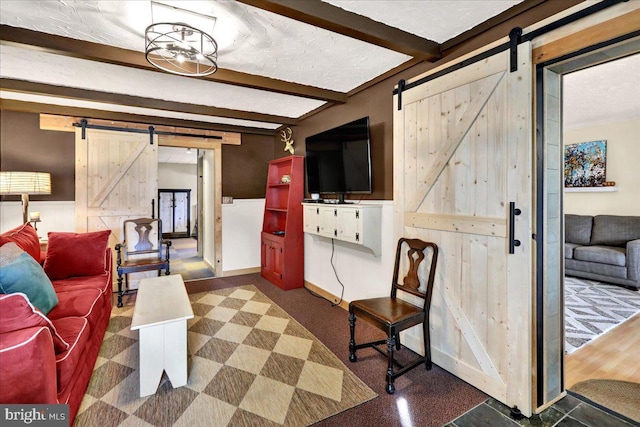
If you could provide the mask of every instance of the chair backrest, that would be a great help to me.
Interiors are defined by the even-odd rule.
[[[136,258],[155,257],[162,258],[162,221],[158,218],[138,218],[134,219],[125,220],[123,224],[124,251],[125,259],[130,258]]]
[[[391,293],[391,298],[396,298],[397,291],[398,289],[424,299],[423,310],[427,311],[430,306],[438,254],[438,248],[435,243],[427,242],[417,239],[400,238],[397,247],[393,278]],[[407,272],[401,283],[398,281],[404,252],[408,258],[408,265]],[[421,264],[429,254],[431,262],[426,264],[426,270],[421,268]]]

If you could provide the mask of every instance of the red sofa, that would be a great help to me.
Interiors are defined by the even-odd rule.
[[[112,305],[112,253],[107,246],[108,230],[96,233],[49,233],[49,246],[43,261],[44,271],[51,281],[58,303],[45,315],[33,305],[25,294],[20,292],[0,294],[0,403],[61,403],[70,405],[70,424],[72,424],[86,390],[109,322]],[[35,258],[34,244],[39,245],[37,234],[27,224],[0,235],[0,246],[11,241]]]

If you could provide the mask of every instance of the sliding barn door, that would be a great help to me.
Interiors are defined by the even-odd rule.
[[[111,229],[110,246],[122,241],[123,223],[126,219],[152,216],[152,201],[157,195],[158,180],[157,171],[157,136],[154,136],[154,144],[150,143],[149,134],[143,134],[102,130],[86,129],[86,139],[82,138],[81,129],[76,129],[76,230],[82,232]]]
[[[437,243],[440,250],[430,318],[433,362],[511,407],[516,406],[526,415],[530,415],[532,407],[532,186],[532,81],[529,43],[518,47],[517,71],[511,72],[508,50],[402,92],[401,109],[397,110],[398,96],[394,97],[394,169],[395,236],[415,237]],[[423,344],[418,330],[411,330],[404,342],[422,352]]]

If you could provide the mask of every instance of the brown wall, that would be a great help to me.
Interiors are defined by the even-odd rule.
[[[28,171],[47,172],[51,173],[52,185],[52,196],[30,196],[30,200],[59,201],[71,201],[75,199],[75,138],[73,133],[39,130],[39,114],[17,112],[2,110],[0,114],[0,169],[4,171]],[[20,200],[19,196],[4,196],[1,200]]]
[[[0,114],[0,170],[11,171],[31,171],[50,172],[52,179],[52,196],[32,196],[29,200],[64,201],[75,201],[75,137],[72,132],[44,131],[39,129],[39,115],[35,113],[27,113],[2,110]],[[263,198],[265,193],[267,162],[273,159],[273,137],[260,135],[243,135],[241,146],[223,146],[222,155],[223,195],[238,198]],[[20,200],[19,196],[4,196],[1,200]]]
[[[241,146],[223,145],[222,150],[222,159],[223,167],[222,171],[223,191],[223,196],[229,196],[239,199],[264,198],[266,187],[268,162],[273,159],[273,136],[243,134]]]

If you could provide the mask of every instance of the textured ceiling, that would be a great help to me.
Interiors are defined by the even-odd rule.
[[[339,34],[238,2],[225,0],[187,1],[164,0],[162,2],[217,18],[212,34],[219,46],[218,63],[221,68],[341,92],[348,92],[411,59],[408,55]],[[3,44],[0,48],[0,74],[4,78],[96,91],[114,93],[180,103],[297,118],[322,106],[325,101],[208,81],[131,68]],[[144,30],[151,22],[151,3],[145,0],[125,1],[35,0],[1,0],[0,5],[0,23],[7,25],[140,52],[144,52]],[[432,1],[386,1],[328,2],[431,40],[442,41],[447,40],[520,2],[522,0],[481,1],[474,0],[457,0],[452,2]],[[269,129],[275,126],[259,120],[243,120],[242,125]],[[122,106],[101,102],[94,108],[119,112]],[[48,97],[48,101],[57,105],[69,105],[70,99]],[[14,92],[11,99],[26,100],[27,94]],[[146,111],[152,115],[167,116],[166,110]],[[175,20],[189,22],[189,17],[176,16]],[[218,123],[225,123],[230,119],[220,119]]]
[[[437,42],[442,43],[472,28],[478,22],[484,21],[504,11],[522,1],[486,0],[480,1],[476,0],[466,1],[456,0],[452,1],[434,0],[400,0],[390,1],[368,0],[322,0],[326,2],[355,13],[367,16],[375,20]]]
[[[2,43],[0,47],[0,77],[17,82],[32,82],[46,84],[44,92],[30,93],[4,87],[0,94],[3,99],[128,113],[272,130],[287,122],[285,118],[296,119],[323,106],[326,101],[313,96],[301,96],[285,90],[279,93],[262,89],[258,85],[240,86],[203,79],[187,78],[149,70],[105,63],[25,46]],[[219,45],[218,63],[222,69],[335,92],[340,96],[410,60],[410,56],[235,1],[227,0],[161,1],[216,18],[212,32]],[[147,0],[82,1],[78,0],[0,0],[0,24],[140,52],[138,59],[144,63],[144,30],[151,22],[151,3]],[[521,2],[523,0],[460,0],[444,1],[326,0],[323,4],[338,7],[435,42],[442,43]],[[637,108],[630,102],[609,101],[600,93],[591,93],[599,83],[579,83],[577,76],[575,94],[568,102],[577,104],[565,115],[571,126],[593,113],[602,120],[608,114],[617,118]],[[83,90],[83,99],[53,95],[45,90],[59,86]],[[616,87],[625,88],[624,78],[631,78],[630,73],[624,73],[616,79]],[[175,20],[189,22],[189,18],[176,13]],[[598,99],[592,109],[584,107],[593,103],[588,96]],[[124,95],[141,100],[137,104],[129,101]],[[93,93],[120,95],[94,97]],[[600,82],[604,78],[595,76],[592,81]],[[588,72],[599,74],[598,66]],[[602,91],[612,94],[612,86]],[[567,89],[573,84],[568,76]]]
[[[614,121],[640,120],[640,54],[630,56],[563,76],[563,122],[565,129],[572,129],[598,125]]]

